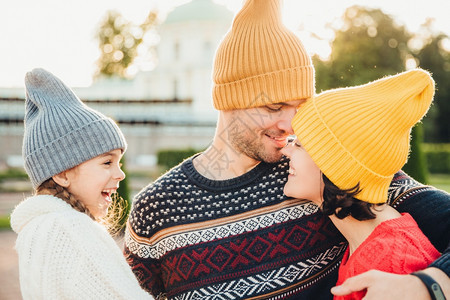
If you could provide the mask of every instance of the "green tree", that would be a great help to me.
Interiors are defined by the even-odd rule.
[[[424,47],[417,53],[416,57],[418,61],[418,65],[422,68],[428,70],[432,73],[436,86],[436,90],[434,98],[434,104],[424,121],[426,141],[433,142],[450,143],[450,91],[450,50],[444,47],[445,42],[450,43],[449,37],[441,33],[433,34],[429,24],[425,25],[429,38]]]
[[[410,155],[408,161],[402,169],[409,175],[418,181],[424,184],[428,184],[428,169],[425,154],[422,148],[423,136],[424,131],[422,122],[413,127],[411,134],[411,148]]]
[[[97,69],[95,77],[105,76],[110,77],[115,75],[123,78],[127,75],[126,71],[138,55],[138,46],[142,43],[145,33],[155,26],[157,21],[157,14],[154,12],[150,12],[147,18],[141,25],[137,26],[128,21],[119,13],[115,11],[108,11],[98,30],[97,36],[101,53],[100,57],[97,62]]]
[[[353,6],[347,9],[343,17],[343,27],[335,29],[335,38],[332,43],[332,52],[329,60],[323,61],[317,56],[313,57],[316,73],[318,91],[339,87],[359,85],[373,80],[404,71],[406,67],[406,60],[412,56],[408,43],[412,36],[403,26],[397,24],[393,18],[378,9],[369,9],[357,6]],[[422,182],[427,183],[427,169],[424,155],[421,145],[423,141],[423,128],[420,124],[412,130],[411,152],[406,170],[414,178]]]
[[[123,155],[121,161],[122,166],[121,168],[124,173],[125,173],[125,177],[120,183],[117,192],[121,197],[128,200],[129,198],[130,200],[130,189],[127,174],[126,162],[125,155]]]
[[[125,208],[121,217],[118,222],[120,225],[124,225],[126,221],[131,208],[132,201],[131,196],[129,184],[129,180],[127,174],[126,162],[125,155],[123,155],[121,161],[122,167],[121,167],[126,176],[125,177],[120,183],[117,191],[118,197],[115,198],[115,201],[123,201],[123,206],[124,204]]]
[[[403,26],[397,24],[393,18],[378,9],[370,9],[357,6],[352,6],[345,11],[342,28],[335,29],[335,38],[332,43],[332,51],[329,61],[320,61],[319,57],[314,57],[314,63],[316,67],[317,89],[322,90],[331,88],[363,84],[382,77],[400,72],[405,69],[405,59],[409,53],[407,45],[410,35]]]

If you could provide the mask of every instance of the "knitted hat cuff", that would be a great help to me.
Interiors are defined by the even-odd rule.
[[[368,169],[349,152],[339,141],[330,129],[323,121],[315,105],[315,99],[312,99],[302,106],[292,124],[294,130],[302,145],[315,162],[321,171],[334,183],[344,183],[338,186],[342,189],[351,189],[359,183],[363,189],[356,197],[363,201],[371,203],[383,203],[387,201],[388,189],[394,175],[389,175],[385,176],[374,172]]]
[[[45,181],[53,176],[78,165],[97,156],[115,149],[122,149],[125,153],[127,146],[126,140],[115,122],[108,118],[104,118],[91,122],[52,141],[46,144],[41,148],[35,150],[24,158],[26,171],[29,175],[34,189]]]
[[[311,66],[303,66],[272,72],[221,84],[215,84],[213,90],[214,107],[219,110],[242,109],[258,107],[283,102],[308,98],[312,97],[314,93],[314,68]],[[264,93],[264,97],[260,96]]]

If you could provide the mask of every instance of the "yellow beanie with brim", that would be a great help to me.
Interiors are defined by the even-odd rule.
[[[360,86],[330,90],[323,92],[309,100],[300,108],[292,121],[292,126],[299,141],[325,175],[337,186],[342,189],[352,188],[359,183],[362,190],[356,197],[360,200],[371,203],[383,203],[387,201],[388,190],[394,174],[401,169],[408,159],[410,144],[410,130],[428,111],[434,95],[434,81],[429,73],[421,69],[415,69],[384,78]]]
[[[280,0],[247,0],[242,8],[235,18],[231,29],[222,41],[216,52],[213,74],[213,90],[212,95],[215,108],[219,110],[244,109],[309,98],[314,95],[314,68],[310,57],[298,37],[283,25],[281,19],[281,7]]]

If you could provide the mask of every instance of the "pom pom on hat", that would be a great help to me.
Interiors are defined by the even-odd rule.
[[[102,114],[88,107],[59,79],[49,72],[43,69],[35,69],[25,75],[26,94],[25,129],[22,151],[25,163],[25,169],[31,180],[33,187],[36,188],[45,181],[53,176],[78,165],[97,156],[115,149],[126,151],[127,145],[125,138],[115,122]]]
[[[276,103],[309,98],[314,94],[314,69],[311,59],[297,36],[283,25],[281,19],[281,7],[280,0],[247,0],[240,12],[236,15],[231,29],[221,43],[216,53],[213,74],[213,100],[215,108],[219,110],[242,109],[267,105]]]
[[[299,110],[292,121],[292,126],[298,139],[321,170],[335,185],[342,189],[352,188],[359,183],[362,190],[356,197],[360,200],[372,203],[383,203],[387,201],[388,190],[394,174],[401,169],[408,159],[411,129],[428,111],[434,95],[434,81],[429,73],[420,69],[415,69],[359,86],[326,91],[307,101]]]

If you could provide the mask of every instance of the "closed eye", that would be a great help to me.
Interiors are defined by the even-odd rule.
[[[295,136],[289,136],[288,139],[287,145],[292,144],[296,146],[297,147],[302,148],[302,145],[301,144]]]
[[[283,106],[284,105],[266,105],[266,107],[269,111],[273,112],[277,112],[281,110]]]

